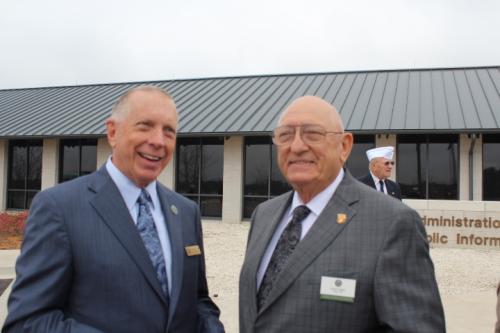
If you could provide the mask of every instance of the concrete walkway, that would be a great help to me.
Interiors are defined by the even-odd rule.
[[[447,326],[447,332],[452,333],[460,333],[483,332],[485,333],[494,332],[496,298],[494,288],[490,291],[478,292],[471,294],[443,295],[443,301],[445,310]],[[19,250],[0,250],[0,279],[7,279],[15,277],[14,267],[16,258],[19,253]],[[0,328],[2,327],[7,313],[7,300],[12,284],[7,289],[0,297]],[[233,313],[230,319],[228,316],[223,316],[226,327],[237,327],[237,311],[234,309],[224,309],[223,304],[219,304],[223,314]],[[238,303],[236,294],[234,302],[228,302],[234,305]],[[237,333],[231,331],[227,333]],[[225,321],[231,321],[230,323]]]
[[[19,250],[0,250],[0,279],[15,279],[15,272],[14,268],[16,259],[19,253]],[[5,318],[7,314],[7,304],[8,296],[12,286],[12,282],[3,293],[0,297],[0,330],[3,325]]]

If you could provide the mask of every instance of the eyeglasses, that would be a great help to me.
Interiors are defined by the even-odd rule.
[[[396,163],[393,161],[388,161],[384,162],[384,165],[387,166],[392,165],[392,166]]]
[[[305,144],[310,145],[321,143],[325,138],[327,134],[343,134],[344,132],[327,131],[320,125],[303,124],[305,125],[293,126],[282,126],[278,127],[274,130],[273,139],[274,144],[278,146],[290,145],[294,141],[297,129],[299,129],[299,134],[301,139]]]

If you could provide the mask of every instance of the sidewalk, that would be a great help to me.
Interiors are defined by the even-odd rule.
[[[19,250],[0,250],[0,279],[15,279],[15,271],[14,269],[15,261],[19,253]],[[12,282],[3,293],[0,297],[0,330],[3,325],[5,318],[7,314],[7,300],[12,286]]]
[[[495,291],[492,287],[491,291],[478,292],[470,294],[443,295],[443,302],[445,310],[448,333],[493,332],[495,320],[495,308],[496,302]],[[14,266],[19,251],[15,250],[0,250],[0,279],[15,278]],[[227,333],[236,333],[237,321],[237,312],[234,306],[237,302],[237,295],[234,295],[234,300],[217,304],[221,307],[223,321],[227,329]],[[3,324],[7,313],[7,301],[11,286],[4,292],[0,298],[0,328]]]

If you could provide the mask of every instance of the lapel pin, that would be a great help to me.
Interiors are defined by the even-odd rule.
[[[170,208],[173,214],[178,215],[178,210],[176,206],[175,205],[171,205]]]
[[[185,249],[187,256],[196,256],[201,255],[201,250],[199,246],[197,245],[192,245],[190,246],[185,246]]]
[[[343,224],[345,223],[347,218],[346,214],[342,213],[338,213],[340,214],[337,214],[337,223],[339,224]]]

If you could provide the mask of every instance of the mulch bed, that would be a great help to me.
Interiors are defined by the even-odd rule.
[[[0,296],[2,295],[5,290],[9,285],[11,283],[12,279],[0,279]]]
[[[23,238],[22,235],[15,235],[1,234],[0,232],[0,250],[2,250],[19,249]]]

